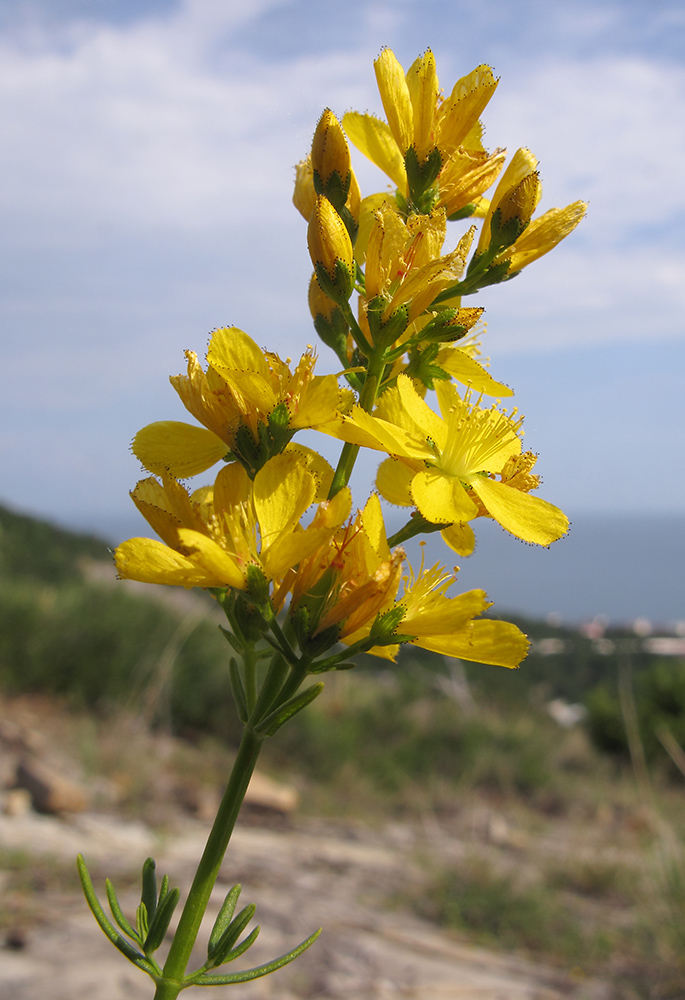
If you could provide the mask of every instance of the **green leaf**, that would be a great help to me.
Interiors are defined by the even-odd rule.
[[[161,970],[153,963],[149,961],[122,937],[111,924],[103,911],[93,887],[83,856],[79,854],[77,858],[77,865],[80,879],[86,900],[98,924],[108,938],[131,962],[156,979],[161,974]]]
[[[139,939],[144,940],[147,938],[149,927],[149,919],[147,909],[145,903],[141,902],[138,907],[136,913],[136,919],[137,935]]]
[[[292,698],[269,715],[255,728],[255,732],[263,733],[267,736],[272,736],[291,718],[306,707],[322,693],[324,686],[323,681],[311,686]]]
[[[209,957],[207,967],[214,967],[223,963],[243,931],[254,915],[256,908],[255,904],[249,904],[234,918],[225,930],[210,954],[208,949]]]
[[[218,628],[237,654],[242,654],[244,650],[244,644],[228,630],[222,626]]]
[[[142,885],[141,902],[145,904],[148,920],[153,920],[157,905],[157,890],[156,865],[153,858],[148,857],[143,865],[142,872]]]
[[[142,946],[142,940],[136,931],[125,917],[119,903],[110,879],[105,880],[106,891],[111,911],[118,926],[135,941]]]
[[[229,666],[229,675],[233,697],[235,702],[237,711],[241,722],[246,723],[249,717],[245,687],[242,676],[237,662],[235,658],[231,658]]]
[[[169,891],[169,877],[165,874],[163,877],[159,893],[158,901],[157,905],[159,906]]]
[[[180,891],[177,887],[167,892],[158,907],[154,917],[150,924],[149,931],[143,945],[144,950],[146,954],[152,953],[158,949],[163,941],[175,909],[180,897]]]
[[[316,932],[291,951],[261,966],[231,974],[217,975],[200,974],[195,977],[191,976],[185,980],[184,985],[225,985],[235,983],[247,982],[264,976],[290,963],[311,946],[321,933],[321,927]]]
[[[230,890],[226,896],[217,916],[210,935],[208,946],[208,958],[215,951],[219,941],[231,922],[241,891],[241,884],[236,884]]]

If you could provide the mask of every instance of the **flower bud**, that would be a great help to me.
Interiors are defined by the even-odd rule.
[[[352,244],[346,227],[330,201],[325,196],[319,196],[316,200],[308,230],[308,247],[320,286],[329,297],[340,304],[348,300],[353,290],[355,270]]]
[[[343,130],[335,115],[327,108],[323,113],[316,129],[312,145],[311,158],[316,194],[327,196],[339,211],[345,203],[350,188],[351,168],[349,149]]]

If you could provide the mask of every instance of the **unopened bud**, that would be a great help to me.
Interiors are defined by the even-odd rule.
[[[340,304],[348,300],[354,287],[355,269],[352,244],[349,234],[342,220],[329,200],[323,196],[318,196],[308,227],[308,247],[320,286],[329,297]]]
[[[327,108],[323,113],[317,127],[313,140],[311,157],[315,188],[317,195],[326,195],[339,212],[347,200],[351,178],[351,167],[348,143],[337,117]]]

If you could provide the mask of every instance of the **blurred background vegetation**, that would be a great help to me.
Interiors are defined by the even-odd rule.
[[[327,676],[325,696],[291,722],[266,748],[264,768],[294,781],[303,791],[303,811],[322,816],[363,817],[366,822],[440,822],[457,829],[474,797],[508,818],[502,831],[487,829],[485,841],[506,848],[500,860],[480,850],[458,864],[425,858],[425,882],[391,901],[486,945],[517,949],[578,969],[610,975],[617,997],[673,998],[685,995],[685,810],[682,793],[685,776],[685,660],[658,650],[678,650],[677,636],[661,644],[631,628],[592,623],[585,628],[518,619],[534,643],[530,655],[518,672],[456,661],[405,646],[396,665],[365,656],[354,671]],[[221,620],[213,601],[202,594],[117,582],[106,543],[0,508],[0,697],[49,696],[108,735],[110,751],[90,751],[90,767],[137,771],[128,786],[138,805],[149,799],[155,767],[120,720],[135,718],[148,733],[171,737],[205,754],[203,768],[192,755],[177,761],[186,779],[220,781],[241,730],[231,703],[227,672],[229,651],[217,625]],[[576,851],[560,843],[535,859],[535,877],[520,859],[548,823],[596,830],[597,852]],[[128,733],[125,750],[110,750],[117,728]],[[602,851],[612,837],[620,848],[611,858]]]

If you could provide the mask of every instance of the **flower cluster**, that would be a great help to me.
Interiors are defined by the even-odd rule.
[[[520,540],[546,547],[567,532],[568,520],[558,508],[536,495],[535,454],[522,448],[522,417],[499,401],[513,394],[479,360],[482,307],[462,304],[463,297],[511,278],[570,234],[586,212],[582,201],[534,216],[542,194],[536,159],[527,149],[518,149],[507,165],[505,150],[486,151],[480,119],[498,83],[489,67],[479,66],[443,96],[430,50],[405,72],[387,48],[374,64],[386,120],[350,111],[339,121],[329,109],[322,114],[308,157],[297,166],[294,203],[308,223],[307,240],[314,271],[309,288],[309,306],[319,339],[339,358],[341,374],[315,375],[316,353],[309,347],[294,368],[234,327],[213,332],[203,367],[194,352],[187,352],[187,372],[170,380],[196,424],[160,420],[137,433],[132,449],[151,476],[137,484],[131,498],[161,540],[136,537],[119,546],[115,555],[120,577],[210,590],[226,610],[236,650],[265,641],[301,675],[344,667],[359,650],[394,659],[400,644],[411,643],[451,656],[515,668],[527,653],[527,638],[512,624],[480,617],[490,605],[482,589],[448,597],[456,576],[438,565],[413,572],[399,543],[418,534],[439,531],[449,548],[467,557],[474,549],[473,521],[488,516]],[[360,447],[383,453],[374,492],[355,514],[349,482]],[[362,196],[351,162],[348,139],[389,177],[396,189]],[[315,430],[344,443],[335,471],[315,450],[293,440],[299,430]],[[388,540],[380,499],[412,510],[406,524]],[[222,462],[212,483],[190,488],[182,483]],[[462,230],[452,237],[451,226],[462,221]]]

